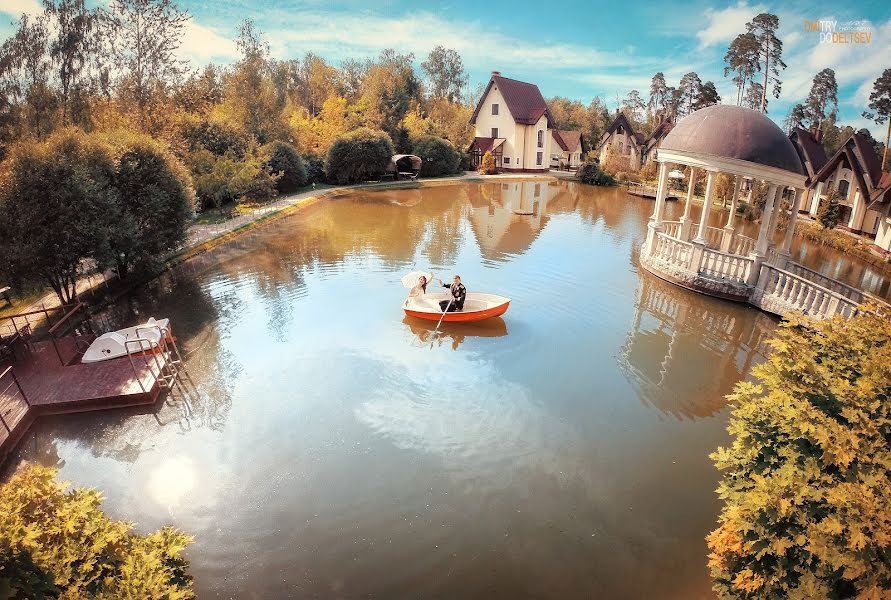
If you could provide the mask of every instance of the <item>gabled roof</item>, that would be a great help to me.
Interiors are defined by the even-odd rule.
[[[843,163],[852,170],[858,187],[868,203],[881,202],[891,199],[887,193],[891,187],[891,173],[882,173],[879,160],[874,150],[865,137],[857,133],[853,133],[839,148],[812,179],[811,184],[819,182],[825,182],[838,166]]]
[[[582,132],[577,130],[554,130],[555,138],[558,142],[563,150],[571,153],[581,150],[581,140]]]
[[[482,153],[489,151],[493,151],[497,149],[505,142],[505,138],[479,137],[475,137],[470,147],[471,150],[477,148]]]
[[[622,112],[618,112],[614,119],[603,133],[600,142],[601,144],[613,133],[621,126],[627,131],[630,137],[634,139],[636,143],[641,144],[645,139],[643,135],[636,132],[627,117]]]
[[[668,118],[664,118],[659,124],[650,136],[646,139],[645,144],[648,149],[659,143],[672,129],[674,125],[673,121]]]
[[[534,125],[544,114],[547,118],[548,128],[556,129],[544,98],[536,85],[504,77],[494,72],[470,120],[470,124],[475,124],[479,113],[492,87],[497,87],[504,99],[510,113],[516,123],[527,125]]]
[[[799,127],[795,127],[789,137],[798,152],[801,159],[805,167],[806,173],[811,180],[821,170],[828,160],[823,146],[816,140],[811,132]]]

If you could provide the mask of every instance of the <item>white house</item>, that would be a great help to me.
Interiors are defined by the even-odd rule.
[[[891,173],[882,172],[880,161],[868,141],[858,133],[853,133],[813,176],[807,200],[810,204],[804,207],[811,216],[816,216],[822,199],[826,198],[830,190],[836,190],[840,197],[841,209],[839,227],[873,238],[876,249],[886,254],[891,252]],[[804,137],[798,132],[798,137]]]
[[[470,120],[475,126],[475,138],[469,149],[474,166],[478,166],[485,152],[489,151],[494,155],[499,170],[519,172],[546,172],[549,168],[552,143],[552,132],[555,126],[544,99],[536,85],[504,77],[495,70]]]
[[[581,164],[584,150],[582,140],[582,132],[577,130],[558,130],[554,129],[552,132],[553,139],[552,144],[552,159],[556,157],[557,164],[552,164],[551,167],[565,166],[571,169],[576,168]]]
[[[630,169],[636,170],[653,158],[664,137],[671,131],[674,125],[673,121],[669,118],[663,118],[651,135],[647,136],[640,132],[636,132],[632,124],[622,112],[618,111],[613,120],[602,135],[598,145],[600,162],[604,163],[608,157],[625,162]]]

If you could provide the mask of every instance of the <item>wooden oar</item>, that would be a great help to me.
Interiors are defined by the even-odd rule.
[[[446,308],[443,312],[434,331],[434,335],[438,334],[438,330],[443,320],[445,315],[450,307],[454,299],[454,297],[451,298],[453,299],[450,299],[448,304]],[[432,341],[431,344],[432,346]]]

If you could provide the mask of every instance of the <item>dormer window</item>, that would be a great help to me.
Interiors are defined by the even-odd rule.
[[[544,134],[543,130],[539,130],[538,133],[537,147],[542,148],[544,147]]]
[[[492,112],[490,113],[494,116],[497,116],[499,113],[499,104],[495,103],[493,103],[491,108]]]

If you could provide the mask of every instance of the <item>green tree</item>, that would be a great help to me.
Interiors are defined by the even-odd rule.
[[[0,255],[3,261],[1,270],[15,281],[29,281],[38,276],[51,286],[64,305],[77,298],[75,286],[80,265],[87,259],[94,259],[100,265],[110,264],[112,231],[115,226],[118,207],[114,164],[106,148],[80,131],[67,129],[56,133],[45,143],[23,141],[13,148],[0,173]]]
[[[145,536],[132,533],[132,524],[111,519],[100,508],[102,497],[97,490],[80,488],[68,490],[68,484],[56,482],[54,469],[24,463],[0,490],[0,590],[9,598],[165,598],[169,600],[185,600],[194,598],[187,562],[181,553],[191,542],[191,537],[171,527],[165,527]]]
[[[784,125],[787,132],[790,133],[796,128],[806,128],[808,117],[809,119],[807,107],[803,104],[800,103],[793,106],[790,110],[790,112],[785,121]]]
[[[646,104],[643,100],[638,90],[631,90],[623,100],[622,105],[623,111],[636,127],[645,123],[645,114]]]
[[[457,51],[438,45],[428,54],[427,59],[421,63],[421,67],[427,74],[430,84],[430,93],[432,97],[445,98],[452,102],[460,101],[462,91],[468,80],[461,58]]]
[[[54,64],[59,86],[63,125],[68,125],[72,118],[72,96],[81,93],[89,86],[88,73],[91,63],[97,66],[101,64],[98,38],[100,15],[99,11],[87,9],[83,0],[44,0],[46,13],[53,19],[53,36],[49,45],[49,53]]]
[[[231,151],[217,157],[207,150],[202,149],[191,153],[186,158],[193,176],[194,187],[202,209],[213,206],[219,209],[225,204],[245,199],[258,201],[267,200],[277,195],[276,186],[279,175],[271,172],[269,168],[253,149],[240,158],[235,156]]]
[[[838,112],[838,87],[834,70],[830,68],[825,68],[815,75],[806,103],[808,120],[819,128],[828,117],[834,121]]]
[[[669,92],[663,72],[657,72],[653,77],[651,81],[649,93],[649,100],[647,107],[650,112],[654,113],[665,108],[669,96]]]
[[[733,73],[732,80],[736,87],[737,93],[737,105],[742,105],[746,89],[756,73],[760,68],[759,56],[760,48],[757,38],[753,33],[744,33],[738,35],[730,44],[724,58],[726,65],[724,69],[724,76],[726,77]]]
[[[57,105],[55,93],[48,85],[51,66],[48,53],[49,43],[49,19],[44,13],[33,18],[26,14],[20,18],[16,32],[0,46],[0,89],[5,97],[5,105],[19,108],[20,118],[32,134],[42,140],[56,126],[54,113]]]
[[[190,174],[180,162],[159,143],[146,135],[119,132],[105,137],[115,161],[115,185],[119,207],[111,241],[118,274],[123,279],[135,267],[147,270],[154,270],[166,255],[185,243],[188,223],[193,215],[195,197]]]
[[[770,88],[775,99],[780,97],[782,83],[779,78],[779,71],[786,68],[786,64],[782,60],[782,41],[776,37],[776,32],[779,26],[779,20],[777,16],[769,13],[761,13],[746,25],[747,32],[753,34],[758,46],[759,68],[764,73],[761,88],[762,94],[760,104],[761,113],[767,113],[767,97],[768,89]]]
[[[265,165],[271,173],[277,173],[281,176],[277,179],[276,188],[280,193],[289,193],[307,185],[307,171],[303,161],[296,149],[291,145],[282,141],[275,141],[264,147],[263,152],[265,156]]]
[[[461,155],[449,141],[435,136],[424,136],[413,141],[412,153],[421,158],[423,162],[420,174],[425,177],[447,175],[458,173],[461,161]]]
[[[889,143],[891,143],[891,67],[884,70],[881,76],[874,81],[873,89],[869,97],[869,106],[870,111],[864,111],[863,116],[868,119],[873,120],[876,124],[881,124],[888,120],[888,126],[882,159],[882,169],[886,169],[886,162],[888,151]]]
[[[382,174],[385,170],[394,153],[393,144],[386,132],[372,130],[368,128],[358,128],[335,140],[328,152],[325,165],[325,171],[328,179],[340,184],[354,183],[364,181]]]
[[[840,216],[840,195],[836,189],[832,189],[820,203],[817,214],[817,220],[824,229],[833,229],[838,223]]]
[[[710,106],[718,104],[722,101],[713,81],[707,81],[699,87],[699,92],[693,104],[693,110],[698,110]]]
[[[891,561],[887,560],[891,535],[889,439],[891,432],[891,320],[869,307],[848,320],[840,316],[820,322],[792,314],[778,329],[768,361],[754,368],[755,382],[739,382],[729,398],[735,406],[727,429],[734,438],[730,447],[720,448],[711,456],[723,476],[717,492],[724,503],[717,528],[708,536],[709,566],[719,598],[859,599],[888,598],[891,593]]]
[[[755,110],[759,110],[766,114],[767,112],[767,101],[764,96],[762,84],[758,82],[751,82],[742,101],[742,106]]]
[[[679,89],[681,96],[680,106],[682,114],[688,114],[692,112],[697,98],[699,96],[702,84],[700,77],[695,72],[691,72],[684,75],[680,81],[678,90]]]

